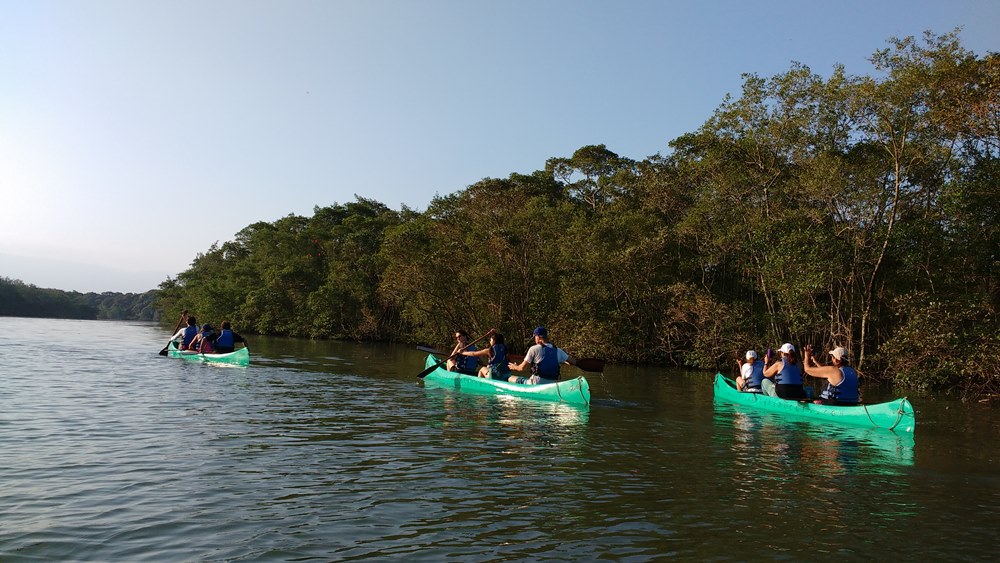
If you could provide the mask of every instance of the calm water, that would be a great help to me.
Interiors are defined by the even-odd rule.
[[[918,414],[914,443],[886,434],[783,420],[712,402],[712,374],[628,367],[589,377],[595,402],[588,411],[520,400],[462,395],[422,387],[414,375],[422,370],[424,354],[409,347],[252,338],[253,363],[248,369],[205,366],[157,356],[168,332],[150,324],[0,318],[0,560],[170,561],[279,561],[379,559],[482,561],[518,559],[611,560],[641,561],[667,556],[702,560],[820,560],[874,558],[913,560],[983,560],[995,556],[1000,492],[998,417],[988,406],[912,396]],[[866,389],[869,400],[890,395]]]

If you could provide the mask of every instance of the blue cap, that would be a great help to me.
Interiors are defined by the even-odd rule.
[[[547,330],[544,326],[540,326],[536,328],[535,328],[533,332],[533,336],[539,336],[543,338],[547,338]]]

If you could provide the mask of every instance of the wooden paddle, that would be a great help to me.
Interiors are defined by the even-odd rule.
[[[171,334],[173,338],[174,333],[175,335],[182,324],[186,321],[188,314],[188,310],[183,310],[182,314],[177,324]],[[168,356],[169,340],[167,344],[159,353],[160,356]]]
[[[439,367],[444,364],[450,359],[455,357],[470,347],[474,344],[487,338],[497,331],[495,329],[490,329],[487,333],[471,342],[454,354],[435,364],[427,368],[416,376],[419,378],[424,378]]]

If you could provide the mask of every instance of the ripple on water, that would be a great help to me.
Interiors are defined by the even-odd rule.
[[[998,499],[996,474],[980,469],[976,472],[948,473],[947,441],[929,442],[927,450],[875,436],[782,422],[757,414],[717,408],[711,401],[710,378],[664,375],[651,369],[638,375],[595,375],[591,410],[499,397],[483,397],[421,387],[414,377],[425,354],[400,348],[261,339],[250,367],[223,369],[156,356],[166,332],[152,325],[0,318],[0,428],[0,559],[155,561],[170,560],[412,559],[425,560],[651,559],[668,555],[690,559],[808,559],[846,556],[873,558],[890,551],[899,558],[983,558],[993,553],[990,498]],[[978,449],[966,442],[957,450],[969,456]],[[958,486],[971,479],[975,494]]]

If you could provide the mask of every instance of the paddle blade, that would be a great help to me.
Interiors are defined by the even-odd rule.
[[[429,347],[423,346],[416,346],[416,349],[425,352],[439,356],[445,355],[445,353]]]
[[[448,360],[443,360],[427,368],[423,371],[416,375],[419,378],[424,378],[439,367],[445,364]]]
[[[592,358],[581,358],[576,360],[576,366],[584,371],[598,373],[603,373],[605,365],[605,361],[600,359]]]
[[[158,355],[163,356],[167,356],[168,354],[167,348],[165,346],[158,354]]]

